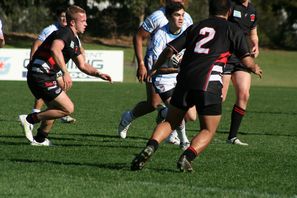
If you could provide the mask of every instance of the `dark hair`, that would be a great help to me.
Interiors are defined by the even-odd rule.
[[[165,8],[165,13],[166,17],[170,17],[173,13],[182,9],[185,10],[184,6],[180,3],[176,2],[172,2],[172,3],[167,4]]]
[[[55,14],[57,17],[61,17],[60,16],[64,11],[66,13],[67,8],[65,7],[58,7],[56,10]]]
[[[226,13],[230,10],[231,6],[231,1],[229,0],[209,0],[209,14],[212,15],[223,15],[228,14]]]

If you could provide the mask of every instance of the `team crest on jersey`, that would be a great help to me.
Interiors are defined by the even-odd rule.
[[[71,40],[70,46],[73,50],[74,49],[75,43],[72,41]]]
[[[250,17],[250,19],[252,22],[255,21],[255,14],[251,14]]]
[[[241,18],[241,12],[237,10],[234,10],[233,13],[233,17]]]

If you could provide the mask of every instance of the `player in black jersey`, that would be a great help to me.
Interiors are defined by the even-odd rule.
[[[191,163],[197,155],[201,154],[211,141],[215,133],[221,117],[222,97],[221,99],[222,80],[221,73],[229,55],[233,51],[250,70],[261,77],[263,72],[255,62],[251,56],[247,41],[242,31],[238,27],[227,20],[228,15],[230,11],[231,2],[228,0],[209,0],[209,6],[210,18],[190,26],[181,36],[169,43],[167,48],[163,51],[156,62],[155,69],[157,69],[167,60],[173,55],[186,48],[181,64],[179,73],[177,77],[177,84],[171,100],[171,105],[165,121],[157,125],[151,138],[148,142],[146,147],[132,160],[131,170],[138,170],[142,169],[147,161],[157,149],[159,145],[181,121],[189,108],[195,105],[198,112],[200,123],[200,132],[192,139],[190,147],[182,153],[177,163],[178,168],[182,171],[193,171]]]
[[[231,118],[231,122],[227,143],[240,145],[247,146],[248,144],[240,141],[237,137],[238,132],[242,119],[245,114],[249,98],[249,94],[251,83],[251,78],[250,71],[245,65],[240,62],[240,59],[233,54],[228,61],[223,74],[223,84],[224,86],[222,90],[223,96],[223,101],[225,101],[227,94],[230,81],[231,79],[235,90],[236,96],[236,100],[232,111]],[[232,10],[229,20],[241,28],[243,31],[251,47],[251,52],[253,57],[257,57],[259,53],[258,41],[257,28],[257,14],[255,9],[253,5],[247,0],[234,0],[234,4]]]
[[[34,54],[34,55],[28,66],[27,83],[32,93],[36,99],[42,98],[45,102],[47,106],[46,110],[39,113],[32,113],[27,116],[21,117],[20,120],[27,139],[31,142],[31,145],[49,146],[51,143],[47,138],[55,119],[71,114],[74,110],[74,105],[69,97],[63,90],[67,90],[71,88],[72,84],[71,76],[67,70],[66,64],[71,58],[81,71],[89,75],[103,79],[111,82],[111,78],[109,75],[101,73],[96,69],[86,62],[80,50],[80,41],[78,37],[79,32],[83,34],[87,25],[86,20],[86,11],[79,7],[74,5],[68,8],[66,12],[67,26],[56,31],[46,38],[46,39]],[[57,73],[62,70],[64,83],[63,88],[59,86],[56,80]],[[41,124],[36,135],[33,139],[32,126],[41,121]]]

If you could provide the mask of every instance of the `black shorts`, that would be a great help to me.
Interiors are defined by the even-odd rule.
[[[224,68],[223,73],[223,75],[230,75],[235,72],[238,71],[244,71],[250,73],[252,72],[246,67],[246,66],[241,63],[227,63]]]
[[[163,102],[167,101],[172,95],[174,91],[174,89],[170,89],[172,90],[169,90],[163,93],[159,93],[159,95]]]
[[[62,91],[62,90],[59,86],[56,80],[56,76],[51,76],[44,74],[40,73],[28,72],[27,79],[27,83],[32,93],[36,99],[38,99],[42,98],[45,102],[49,102],[55,99]]]
[[[216,94],[209,92],[202,91],[198,90],[188,90],[184,89],[177,84],[177,85],[172,96],[170,103],[174,106],[178,108],[182,109],[186,111],[191,107],[195,105],[198,113],[200,115],[221,115],[222,111],[222,98],[220,93]]]

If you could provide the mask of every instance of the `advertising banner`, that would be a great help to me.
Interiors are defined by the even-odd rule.
[[[0,49],[0,80],[26,80],[27,70],[27,66],[29,62],[30,50],[28,49]],[[101,72],[111,75],[113,81],[118,82],[123,82],[123,64],[124,60],[123,51],[96,50],[85,50],[87,62],[97,69]],[[70,60],[67,65],[68,71],[70,72],[73,81],[102,81],[101,79],[89,76],[83,73],[76,67],[74,63]]]

